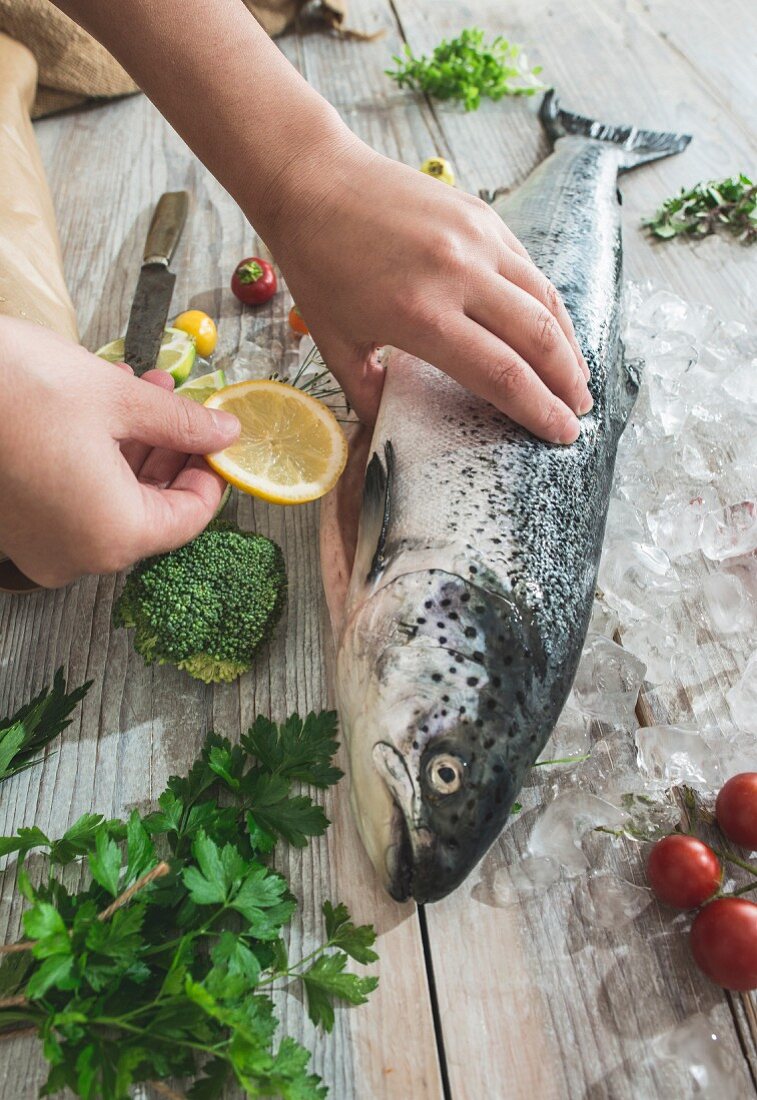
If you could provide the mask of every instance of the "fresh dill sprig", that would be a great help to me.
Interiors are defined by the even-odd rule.
[[[721,230],[730,233],[746,244],[754,243],[757,238],[757,186],[744,173],[719,181],[702,182],[666,200],[653,216],[643,221],[643,225],[655,236],[661,239],[669,239],[681,236],[704,237]]]
[[[415,57],[410,46],[405,44],[402,56],[392,57],[398,68],[385,70],[386,74],[400,86],[420,91],[441,100],[455,100],[461,102],[467,111],[476,110],[484,97],[497,101],[507,95],[533,95],[544,87],[537,78],[542,66],[530,68],[522,48],[499,35],[490,43],[485,43],[483,31],[475,27],[463,30],[457,38],[438,44],[430,56]]]

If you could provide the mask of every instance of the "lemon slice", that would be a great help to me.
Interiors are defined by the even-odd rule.
[[[226,384],[225,372],[220,369],[200,376],[179,386],[174,392],[203,404],[213,393],[223,388]]]
[[[168,371],[178,386],[186,381],[190,373],[196,357],[195,341],[186,333],[176,328],[168,327],[164,331],[155,368]],[[110,362],[122,362],[124,355],[124,338],[119,338],[101,347],[95,354]]]
[[[252,380],[231,385],[214,394],[204,402],[206,407],[225,410],[237,416],[243,425],[240,438],[228,448],[205,457],[212,468],[239,489],[268,501],[281,504],[298,504],[318,499],[333,487],[344,469],[348,454],[346,437],[333,414],[323,403],[290,385],[270,380]]]

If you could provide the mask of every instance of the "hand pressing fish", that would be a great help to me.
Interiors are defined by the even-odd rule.
[[[336,691],[342,729],[349,749],[352,803],[362,840],[388,891],[398,900],[437,901],[458,886],[501,831],[524,779],[546,743],[568,695],[579,660],[591,611],[617,445],[637,394],[637,377],[624,358],[621,337],[621,244],[617,174],[685,149],[689,136],[609,126],[563,111],[551,91],[544,99],[539,117],[555,149],[519,189],[492,204],[563,296],[591,372],[592,411],[582,420],[579,440],[567,448],[543,443],[436,369],[395,351],[390,352],[380,411],[371,442],[354,448],[349,472],[324,505],[321,534],[324,581],[337,639]],[[366,470],[357,537],[349,509]]]

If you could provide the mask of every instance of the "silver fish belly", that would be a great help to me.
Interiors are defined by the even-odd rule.
[[[336,693],[342,728],[349,748],[352,803],[361,837],[387,889],[397,899],[435,900],[454,890],[499,834],[525,777],[547,741],[572,685],[590,616],[617,444],[638,390],[636,377],[624,360],[620,335],[621,247],[617,173],[685,148],[687,137],[603,125],[560,110],[551,92],[542,105],[541,119],[555,144],[554,151],[516,192],[493,202],[496,210],[563,295],[590,370],[594,409],[582,420],[579,440],[568,448],[543,443],[434,368],[395,351],[390,354],[380,412],[371,443],[355,557],[337,638]]]

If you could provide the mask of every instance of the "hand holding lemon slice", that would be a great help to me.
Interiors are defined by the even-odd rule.
[[[231,446],[220,452],[205,457],[211,467],[225,479],[243,491],[273,503],[298,504],[316,500],[333,488],[344,469],[348,451],[346,437],[330,409],[321,402],[293,386],[273,380],[253,380],[230,385],[212,394],[204,403],[206,407],[230,412],[237,416],[242,426],[241,435]]]

